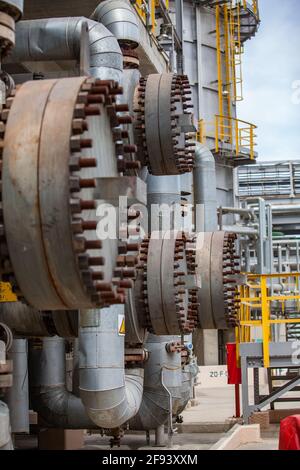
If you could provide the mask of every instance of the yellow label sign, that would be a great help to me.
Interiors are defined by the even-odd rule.
[[[118,320],[118,331],[120,336],[124,336],[126,331],[125,328],[125,316],[123,315],[119,315]]]
[[[10,283],[8,283],[0,282],[0,303],[11,302],[17,302],[18,300],[17,296],[13,293],[12,288]]]

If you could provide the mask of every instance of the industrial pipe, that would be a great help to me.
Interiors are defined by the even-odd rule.
[[[257,229],[245,226],[234,225],[232,226],[223,226],[223,231],[233,233],[242,235],[257,236],[259,235],[259,231]]]
[[[127,48],[135,48],[139,45],[140,41],[139,25],[136,13],[130,4],[127,0],[105,0],[100,3],[92,14],[91,19],[103,24],[118,40],[121,46]]]
[[[29,401],[28,378],[28,355],[27,340],[21,339],[14,339],[12,347],[7,358],[13,361],[13,386],[8,389],[5,400],[10,410],[11,432],[14,433],[29,433]]]
[[[93,429],[95,426],[87,415],[81,400],[66,389],[65,379],[66,375],[65,358],[65,341],[57,337],[52,338],[46,338],[42,340],[42,349],[40,344],[32,343],[30,349],[30,385],[31,397],[33,408],[47,425],[52,427],[66,429]]]
[[[216,189],[217,185],[216,180],[216,169],[214,157],[212,153],[207,147],[196,141],[195,158],[195,166],[193,174],[194,180],[194,195],[196,232],[212,232],[218,230],[217,213],[217,194]]]
[[[147,179],[147,203],[149,218],[149,227],[151,227],[151,231],[158,231],[180,229],[176,220],[174,219],[169,221],[168,216],[171,216],[171,211],[177,204],[180,209],[181,199],[180,176],[155,176],[148,174]],[[181,219],[181,210],[178,212]],[[164,225],[170,223],[170,225]]]
[[[80,395],[88,415],[97,426],[110,429],[118,427],[125,423],[137,414],[141,404],[143,393],[144,372],[142,368],[133,368],[124,370],[124,335],[119,331],[124,318],[124,306],[116,306],[99,310],[88,310],[80,312],[80,325],[79,344],[80,358],[79,369]]]
[[[10,425],[9,410],[6,404],[1,401],[0,402],[0,451],[5,450],[13,450],[13,447],[11,439]]]
[[[73,310],[69,311],[48,311],[42,312],[36,309],[34,309],[20,302],[13,302],[11,303],[0,303],[0,321],[7,325],[12,330],[14,334],[22,338],[39,337],[60,336],[66,338],[78,337],[78,312]]]
[[[157,336],[150,334],[145,346],[149,353],[149,359],[145,365],[145,376],[143,398],[140,408],[136,416],[129,423],[130,429],[135,430],[152,430],[157,429],[168,421],[170,414],[176,413],[182,402],[182,381],[181,358],[180,352],[168,353],[166,346],[174,340],[178,341],[178,337],[166,336]],[[172,408],[170,405],[170,394],[172,399]]]
[[[86,23],[88,28],[90,59],[90,74],[94,77],[105,80],[106,79],[121,81],[122,77],[123,63],[123,58],[121,50],[117,41],[113,34],[108,31],[105,26],[95,21],[82,17],[56,18],[22,21],[16,25],[16,47],[7,61],[14,63],[36,61],[79,60],[81,43],[82,29],[83,23]]]

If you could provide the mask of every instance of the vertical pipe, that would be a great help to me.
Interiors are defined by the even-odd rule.
[[[216,173],[215,160],[213,155],[207,147],[197,142],[196,149],[196,159],[193,177],[194,177],[194,196],[196,224],[196,232],[211,232],[216,231],[218,227],[217,214],[217,194],[216,189],[217,185],[216,180]]]
[[[23,339],[14,339],[13,344],[8,356],[13,362],[13,386],[8,390],[7,397],[7,403],[10,409],[11,429],[13,433],[29,433],[29,404],[28,381],[28,353],[27,340]]]

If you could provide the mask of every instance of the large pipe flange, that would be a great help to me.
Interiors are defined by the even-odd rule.
[[[237,235],[223,232],[210,232],[208,233],[198,233],[195,239],[196,253],[196,272],[202,280],[197,293],[199,306],[198,315],[199,327],[203,329],[227,329],[236,326],[239,305],[237,296],[238,292],[238,276],[240,273],[240,258],[237,253],[235,243]]]
[[[17,285],[17,294],[38,310],[63,310],[95,308],[125,301],[124,270],[117,267],[118,240],[100,240],[97,235],[97,207],[104,201],[97,201],[95,195],[97,179],[107,176],[117,176],[126,170],[127,160],[123,154],[124,146],[121,125],[130,121],[130,116],[120,116],[116,98],[122,91],[116,82],[78,77],[74,78],[27,82],[19,88],[14,98],[8,99],[2,114],[1,124],[3,157],[2,179],[3,183],[2,195],[3,217],[1,222],[3,243],[1,247],[2,279]],[[136,277],[134,269],[126,269],[126,280]]]
[[[168,231],[161,233],[153,232],[150,238],[145,239],[141,245],[140,256],[141,267],[143,274],[143,282],[140,288],[141,313],[144,317],[146,329],[157,335],[178,335],[191,333],[197,325],[197,307],[195,268],[195,250],[190,248],[191,240],[187,235],[181,232],[172,232]]]
[[[192,171],[194,167],[195,151],[194,136],[193,132],[191,108],[191,90],[187,77],[173,74],[153,74],[141,79],[135,95],[135,137],[138,148],[138,157],[143,165],[147,165],[150,173],[157,176],[168,175],[177,175]]]

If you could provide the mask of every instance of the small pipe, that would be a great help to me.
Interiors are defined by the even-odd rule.
[[[244,235],[254,236],[258,236],[259,235],[259,231],[257,229],[253,229],[253,228],[234,225],[232,226],[223,226],[223,231],[233,233]]]

